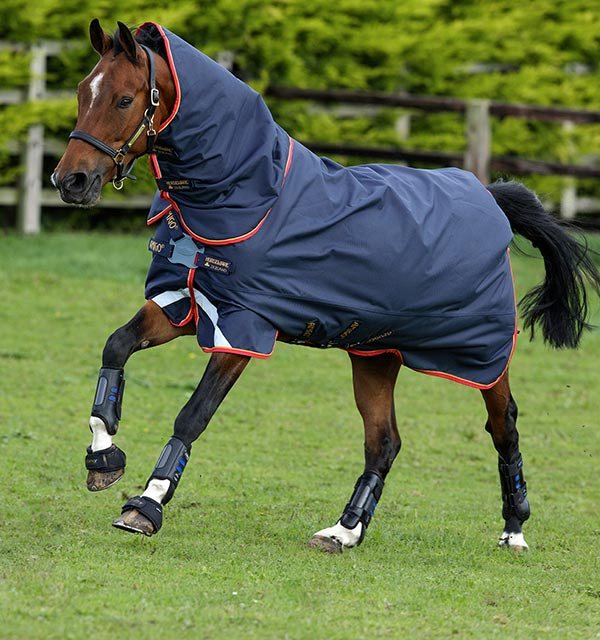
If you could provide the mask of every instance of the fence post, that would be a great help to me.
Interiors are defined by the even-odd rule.
[[[468,100],[466,111],[465,133],[466,137],[466,149],[464,157],[464,169],[473,172],[482,183],[487,185],[490,179],[491,139],[491,131],[489,115],[490,100]]]
[[[40,123],[29,127],[26,141],[23,147],[22,158],[23,172],[21,176],[18,202],[17,223],[18,230],[22,233],[29,234],[39,233],[41,226],[41,195],[43,163],[44,129]],[[42,45],[33,45],[31,49],[30,78],[27,97],[29,101],[39,101],[45,97],[45,82],[47,51]]]
[[[577,213],[577,187],[576,178],[572,176],[565,176],[563,179],[563,184],[561,192],[560,213],[561,218],[571,220],[575,218]],[[573,134],[575,127],[574,122],[566,120],[562,124],[562,128],[567,140],[567,157],[566,161],[570,163],[573,161],[575,153],[575,145],[573,139]]]

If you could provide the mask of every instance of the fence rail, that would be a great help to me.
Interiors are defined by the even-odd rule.
[[[575,178],[600,178],[600,167],[540,161],[518,157],[491,156],[491,117],[515,117],[535,120],[561,122],[568,131],[575,125],[600,123],[600,111],[506,103],[486,100],[468,100],[452,97],[410,95],[401,93],[363,92],[344,90],[323,90],[273,86],[265,91],[265,97],[283,100],[305,100],[328,105],[351,105],[372,108],[394,107],[421,112],[453,112],[465,114],[465,152],[450,153],[433,150],[419,150],[396,147],[360,146],[306,141],[305,145],[318,153],[413,163],[463,167],[474,172],[482,182],[488,183],[490,171],[501,171],[519,175],[533,174],[566,176],[561,209],[563,217],[574,217],[578,211],[600,210],[600,201],[588,198],[577,198]],[[17,228],[24,233],[37,233],[41,229],[41,208],[64,206],[54,191],[42,188],[43,155],[60,156],[65,144],[45,139],[42,125],[33,125],[28,131],[27,139],[20,149],[23,169],[18,189],[0,188],[0,206],[17,206]],[[0,41],[0,49],[27,51],[30,55],[30,84],[25,90],[8,90],[0,92],[0,104],[13,105],[28,101],[36,101],[65,93],[48,91],[45,82],[47,59],[76,44],[65,42],[46,41],[29,47]],[[98,206],[103,207],[139,208],[148,206],[152,196],[135,196],[125,200],[104,198]]]
[[[414,108],[422,111],[437,112],[447,111],[465,113],[472,100],[440,96],[426,96],[398,93],[390,93],[371,91],[359,91],[335,89],[310,89],[280,86],[272,86],[265,91],[267,96],[284,99],[296,99],[309,100],[326,103],[337,103],[371,105],[394,107]],[[579,124],[600,123],[600,111],[594,111],[579,109],[489,101],[489,111],[491,115],[502,117],[519,117],[545,121],[569,121]]]
[[[308,142],[303,143],[316,153],[331,154],[352,157],[360,157],[405,162],[441,164],[447,166],[464,167],[464,153],[413,150],[394,147],[377,147],[315,142]],[[510,156],[491,156],[490,161],[490,167],[492,171],[507,172],[517,175],[528,175],[532,174],[547,175],[572,176],[582,178],[600,178],[600,167],[539,161]]]

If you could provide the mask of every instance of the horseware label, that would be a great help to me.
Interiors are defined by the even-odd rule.
[[[173,157],[177,158],[179,156],[173,148],[159,145],[155,144],[153,148],[154,153],[161,155]]]
[[[372,337],[363,341],[365,344],[377,341],[392,335],[393,331],[390,330]]]
[[[360,326],[360,322],[356,320],[354,320],[338,337],[339,340],[343,340],[346,338],[354,331]]]
[[[317,325],[318,320],[313,320],[308,322],[307,322],[304,330],[301,336],[300,335],[300,339],[304,340],[308,340],[312,335]]]
[[[162,178],[160,184],[161,188],[166,188],[166,190],[177,190],[181,191],[186,190],[190,190],[192,187],[191,183],[189,179],[168,179]]]
[[[208,269],[229,275],[232,269],[232,262],[218,258],[212,256],[204,255],[203,258],[203,262],[198,265],[204,268]]]

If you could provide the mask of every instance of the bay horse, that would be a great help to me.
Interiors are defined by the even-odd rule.
[[[198,386],[175,420],[173,433],[159,457],[142,494],[127,501],[113,525],[126,531],[153,536],[162,526],[163,508],[174,496],[194,443],[252,358],[268,358],[277,340],[313,347],[345,349],[351,360],[355,400],[365,428],[365,466],[338,521],[312,535],[308,545],[332,553],[361,544],[401,443],[394,410],[394,387],[401,365],[480,389],[488,415],[485,426],[497,451],[504,525],[498,546],[527,550],[522,528],[530,513],[517,427],[517,405],[510,391],[508,369],[517,336],[515,301],[508,249],[514,231],[540,250],[547,271],[544,279],[520,303],[525,328],[540,326],[545,341],[554,347],[577,347],[587,323],[586,279],[600,292],[600,276],[585,247],[545,211],[535,194],[517,182],[497,182],[485,188],[470,173],[457,169],[424,170],[377,164],[346,168],[326,158],[317,157],[277,126],[260,95],[183,40],[156,23],[145,23],[133,33],[122,22],[111,37],[95,18],[90,25],[90,42],[101,59],[78,87],[78,121],[51,179],[64,201],[88,208],[97,202],[105,183],[121,189],[137,158],[147,153],[158,188],[148,219],[156,232],[148,246],[153,255],[146,284],[146,302],[133,318],[106,341],[90,421],[92,440],[85,459],[89,491],[106,490],[122,477],[127,457],[113,442],[121,416],[125,365],[132,353],[195,333],[201,348],[211,355]]]

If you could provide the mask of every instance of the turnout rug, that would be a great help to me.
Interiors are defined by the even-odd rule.
[[[313,347],[336,347],[366,356],[392,351],[410,368],[480,388],[491,387],[507,368],[516,340],[515,302],[508,247],[513,236],[507,219],[490,194],[472,174],[458,169],[422,170],[393,165],[373,164],[346,168],[329,159],[316,156],[277,125],[261,97],[218,64],[169,31],[151,22],[139,28],[156,30],[162,35],[177,94],[174,110],[161,127],[150,161],[158,188],[147,220],[155,229],[149,247],[154,253],[146,282],[146,297],[160,306],[175,325],[196,322],[198,342],[204,351],[238,353],[260,358],[271,356],[277,338]]]

